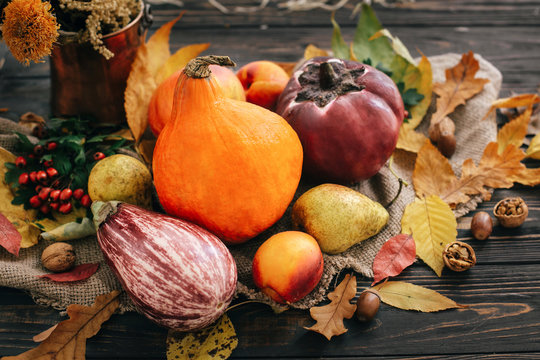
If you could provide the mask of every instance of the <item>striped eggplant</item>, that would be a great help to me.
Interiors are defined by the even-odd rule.
[[[197,225],[166,215],[146,210],[137,206],[120,202],[98,202],[92,203],[92,210],[97,231],[98,242],[107,262],[138,309],[149,318],[160,325],[182,331],[190,331],[204,328],[212,323],[224,313],[235,292],[237,280],[236,264],[227,247],[214,235]]]

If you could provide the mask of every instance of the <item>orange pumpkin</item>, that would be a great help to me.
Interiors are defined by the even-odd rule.
[[[150,127],[155,136],[158,136],[170,118],[173,105],[174,91],[182,70],[179,70],[163,81],[154,92],[149,105],[148,114],[148,119]],[[218,83],[222,88],[226,96],[233,99],[245,101],[246,97],[242,84],[233,71],[227,68],[216,65],[210,65],[210,69],[215,77]]]
[[[254,104],[230,99],[225,96],[208,69],[210,63],[234,65],[227,57],[208,56],[194,59],[186,67],[180,76],[176,91],[175,106],[172,117],[159,136],[153,155],[154,182],[160,202],[167,213],[196,223],[211,231],[224,241],[231,244],[244,242],[268,228],[281,217],[292,200],[300,179],[303,154],[301,144],[296,133],[281,116]]]

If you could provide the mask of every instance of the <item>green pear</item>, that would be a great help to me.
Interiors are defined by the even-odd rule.
[[[339,254],[354,245],[377,234],[388,222],[389,214],[383,206],[357,191],[344,186],[333,184],[323,184],[313,188],[302,194],[294,204],[292,210],[292,223],[298,229],[306,232],[316,239],[322,251],[329,254]]]

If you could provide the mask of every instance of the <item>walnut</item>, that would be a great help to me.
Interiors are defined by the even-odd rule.
[[[69,244],[64,242],[56,242],[45,248],[42,253],[41,260],[43,266],[47,269],[54,272],[62,272],[68,270],[74,266],[76,257],[73,247]]]
[[[448,244],[445,248],[443,252],[443,259],[445,266],[454,271],[460,272],[472,268],[476,263],[476,257],[473,248],[469,245],[464,242],[456,241],[455,242]]]
[[[499,221],[502,226],[507,228],[511,228],[520,226],[524,222],[528,215],[528,207],[524,201],[518,197],[513,198],[506,198],[498,202],[495,206],[493,212],[495,216]]]

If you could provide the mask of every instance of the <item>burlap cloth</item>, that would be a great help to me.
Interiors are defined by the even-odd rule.
[[[77,263],[99,262],[101,265],[98,272],[85,281],[73,283],[56,283],[36,277],[45,273],[40,263],[40,253],[49,244],[43,240],[37,245],[27,249],[21,249],[18,259],[0,247],[0,286],[12,287],[27,291],[37,303],[64,310],[67,305],[74,303],[89,305],[93,303],[96,296],[122,287],[105,263],[95,237],[71,241],[78,256]],[[372,262],[379,249],[386,240],[400,232],[400,219],[406,205],[415,199],[411,179],[415,155],[401,151],[396,151],[393,168],[403,178],[409,182],[410,186],[404,188],[399,198],[389,209],[390,219],[386,227],[376,236],[362,242],[339,255],[324,255],[324,273],[318,286],[305,298],[291,306],[297,308],[308,308],[320,302],[331,288],[331,281],[341,271],[350,269],[367,278],[372,276]],[[498,96],[502,79],[500,72],[491,64],[477,55],[481,67],[476,76],[489,79],[482,92],[469,100],[465,106],[461,106],[450,116],[456,123],[457,149],[451,160],[456,172],[459,168],[466,157],[478,161],[486,144],[496,138],[496,125],[493,117],[481,122],[491,104]],[[275,233],[291,229],[290,206],[282,219],[268,230],[244,244],[230,248],[238,267],[238,280],[237,294],[267,302],[271,301],[254,287],[251,275],[251,262],[254,254],[263,241]],[[384,205],[394,197],[398,188],[398,182],[385,165],[377,175],[370,179],[357,184],[354,188]],[[445,80],[444,70],[457,64],[460,59],[460,54],[445,54],[429,58],[432,65],[434,82],[441,82]],[[9,135],[0,135],[0,146],[13,150],[14,138]],[[475,208],[478,201],[474,199],[456,211],[456,216],[460,216]],[[134,310],[133,303],[125,296],[121,306],[122,311]],[[297,192],[295,199],[313,185],[301,183]],[[418,127],[420,131],[427,133],[427,120]],[[14,130],[2,125],[0,133],[7,134]]]

